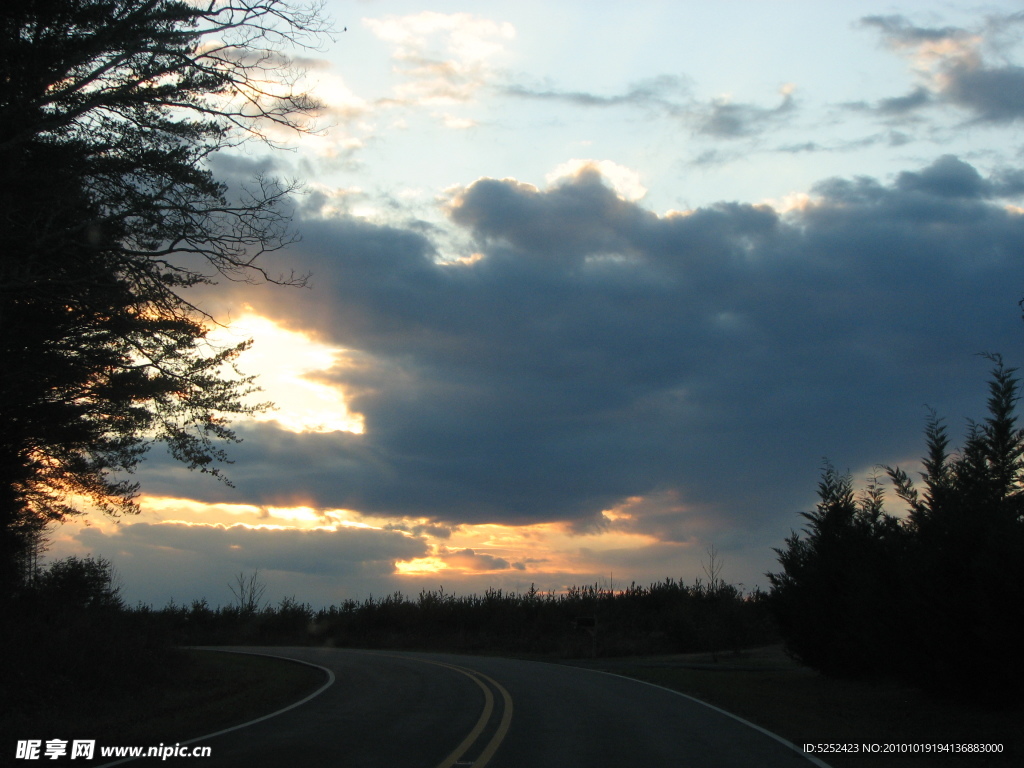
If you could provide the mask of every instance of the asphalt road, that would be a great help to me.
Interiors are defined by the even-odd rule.
[[[311,662],[333,671],[335,683],[300,706],[243,728],[196,741],[192,746],[211,746],[210,758],[169,760],[173,764],[191,763],[202,768],[468,768],[678,768],[684,766],[723,768],[798,768],[813,764],[782,742],[723,713],[668,690],[576,667],[500,658],[316,648],[244,649]]]

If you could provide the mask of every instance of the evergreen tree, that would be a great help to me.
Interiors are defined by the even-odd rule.
[[[1013,368],[1007,368],[999,356],[991,356],[994,366],[989,384],[988,417],[980,424],[970,422],[966,442],[958,454],[948,453],[944,426],[933,416],[926,431],[928,452],[922,477],[924,492],[920,495],[910,477],[898,468],[888,468],[898,494],[911,508],[909,525],[915,544],[905,567],[905,579],[912,597],[902,609],[907,623],[906,634],[918,651],[907,663],[921,682],[952,691],[1009,695],[1008,681],[1024,681],[1015,628],[1024,606],[1018,587],[1024,577],[1024,521],[1021,504],[1024,487],[1024,431],[1017,428],[1015,410],[1021,386]]]
[[[783,571],[770,575],[772,604],[789,650],[805,662],[827,673],[851,675],[892,674],[932,689],[998,704],[1010,702],[1024,680],[1024,672],[1015,629],[1024,605],[1019,588],[1024,578],[1024,431],[1017,428],[1015,410],[1020,390],[1019,381],[998,355],[990,357],[994,364],[989,385],[988,416],[981,424],[971,423],[962,451],[951,454],[945,425],[932,412],[925,430],[927,452],[923,460],[923,492],[901,468],[885,468],[898,494],[910,511],[902,522],[884,512],[882,490],[874,480],[859,502],[854,501],[850,477],[841,477],[827,464],[818,490],[821,500],[815,512],[803,514],[809,522],[804,537],[794,533],[777,552]]]
[[[767,575],[772,586],[772,604],[781,630],[791,652],[808,665],[836,675],[861,675],[878,663],[875,648],[893,638],[892,615],[878,610],[878,593],[894,588],[896,580],[892,572],[893,559],[904,545],[900,525],[883,510],[883,491],[875,480],[860,498],[855,497],[850,474],[842,475],[827,461],[818,488],[819,501],[814,512],[800,513],[808,522],[802,536],[796,532],[786,539],[786,548],[775,549],[784,571]]]

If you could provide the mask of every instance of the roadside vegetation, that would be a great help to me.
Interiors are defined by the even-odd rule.
[[[8,707],[0,731],[5,750],[24,739],[88,739],[104,745],[153,745],[188,740],[255,719],[299,701],[324,683],[325,675],[316,668],[262,656],[191,650],[182,650],[177,656],[174,675],[144,678],[133,688],[101,686],[91,688],[74,681],[49,698],[34,696],[15,707]]]
[[[1024,671],[1018,624],[1024,605],[1024,432],[1017,427],[1015,409],[1020,396],[1020,382],[998,356],[992,356],[987,417],[979,423],[971,422],[963,449],[951,451],[945,425],[933,414],[925,430],[926,446],[920,490],[903,469],[883,468],[910,514],[899,518],[885,511],[883,488],[875,478],[858,497],[849,478],[827,464],[820,483],[817,509],[802,515],[808,523],[801,534],[794,533],[777,552],[783,571],[771,575],[771,605],[789,652],[809,666],[833,677],[849,679],[894,678],[941,695],[992,708],[1019,707]]]
[[[772,642],[777,636],[765,592],[746,593],[722,582],[685,584],[682,580],[668,579],[659,583],[613,591],[596,585],[570,587],[561,592],[517,592],[489,589],[482,595],[455,595],[442,590],[423,590],[414,598],[398,592],[382,597],[353,600],[318,610],[290,598],[277,605],[245,610],[237,605],[213,609],[200,599],[189,606],[167,606],[151,616],[182,644],[310,644],[346,647],[409,649],[478,653],[538,654],[559,657],[613,656],[703,651],[722,652]]]
[[[198,736],[266,714],[301,698],[323,683],[323,673],[315,668],[252,655],[192,651],[178,646],[154,611],[124,606],[111,564],[103,559],[70,557],[39,570],[10,603],[0,633],[0,705],[5,713],[0,726],[0,739],[6,748],[21,739],[92,738],[108,744],[153,744]]]

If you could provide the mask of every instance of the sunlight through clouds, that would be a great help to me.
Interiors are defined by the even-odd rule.
[[[407,576],[420,576],[436,574],[448,570],[448,565],[438,557],[432,556],[431,557],[417,558],[407,561],[401,561],[396,563],[396,570],[400,575]]]
[[[545,177],[548,184],[552,185],[563,179],[574,179],[587,172],[597,172],[623,201],[636,202],[643,198],[648,191],[641,182],[640,174],[634,170],[609,160],[571,159],[561,164]]]
[[[567,523],[540,523],[531,525],[471,524],[458,526],[446,540],[440,540],[430,536],[425,537],[432,551],[428,556],[395,563],[397,574],[404,577],[442,575],[449,584],[458,585],[462,579],[478,574],[501,574],[517,580],[532,579],[549,584],[553,578],[563,580],[586,580],[603,571],[602,556],[610,551],[624,557],[642,559],[646,549],[661,544],[658,538],[646,533],[626,530],[602,529],[580,532]],[[628,513],[605,512],[610,520],[629,517]]]
[[[257,421],[272,421],[289,431],[298,433],[343,431],[361,434],[366,430],[363,415],[348,411],[343,392],[337,387],[316,380],[315,376],[326,374],[343,362],[345,350],[320,343],[304,333],[283,328],[269,319],[250,312],[229,323],[227,328],[212,332],[209,339],[214,343],[236,344],[239,338],[253,338],[253,347],[240,357],[239,366],[245,373],[258,375],[258,385],[262,388],[257,399],[274,403],[275,409],[255,416]]]

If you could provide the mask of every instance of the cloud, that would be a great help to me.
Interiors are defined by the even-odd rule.
[[[647,192],[641,181],[639,174],[633,170],[609,160],[573,159],[561,164],[553,171],[547,175],[546,180],[550,184],[567,180],[571,182],[589,174],[599,177],[613,189],[624,201],[635,202],[643,198]]]
[[[990,186],[973,166],[950,155],[944,155],[927,168],[919,172],[904,171],[899,174],[896,181],[897,188],[903,191],[916,192],[947,198],[980,198],[987,197]]]
[[[734,139],[755,136],[776,125],[796,111],[796,105],[791,84],[781,88],[781,102],[775,107],[763,107],[749,103],[735,102],[728,95],[703,102],[693,97],[688,80],[674,75],[662,75],[631,84],[623,93],[606,95],[582,91],[563,90],[549,85],[532,87],[519,84],[506,85],[500,89],[504,94],[519,98],[565,104],[570,106],[588,108],[639,108],[679,119],[692,127],[696,134],[719,139]]]
[[[77,529],[73,546],[68,542],[58,542],[56,555],[84,550],[111,560],[124,580],[128,601],[144,595],[146,601],[161,605],[171,600],[208,598],[214,606],[233,602],[228,586],[238,573],[260,572],[261,578],[268,586],[267,599],[273,602],[286,595],[297,594],[317,605],[336,603],[348,596],[361,596],[388,583],[395,574],[398,561],[424,556],[429,550],[423,539],[396,532],[348,526],[302,530],[233,524],[125,522],[110,531],[92,527]]]
[[[479,123],[472,119],[449,114],[442,114],[442,121],[445,126],[452,129],[463,130],[476,127]]]
[[[1004,124],[1024,117],[1024,68],[1004,60],[994,66],[986,61],[986,49],[994,49],[1002,60],[1006,55],[999,42],[1006,29],[1020,24],[1024,19],[1021,13],[989,19],[987,26],[973,31],[956,27],[918,27],[902,16],[868,16],[861,20],[862,25],[878,30],[889,47],[907,57],[920,82],[908,95],[882,99],[874,108],[882,116],[907,116],[934,104],[952,105],[972,113],[975,123]]]
[[[696,537],[731,535],[735,547],[776,540],[798,522],[792,513],[810,505],[822,456],[855,470],[880,462],[904,462],[920,453],[925,402],[955,420],[982,411],[985,368],[973,355],[984,350],[1011,352],[1019,343],[1019,255],[1024,245],[1024,220],[998,197],[1021,188],[1021,173],[1009,170],[986,176],[958,157],[947,156],[883,182],[869,177],[825,179],[801,204],[787,209],[730,202],[662,216],[617,193],[596,167],[584,167],[543,189],[514,179],[479,179],[448,201],[451,225],[467,243],[463,261],[444,261],[429,231],[378,225],[343,215],[306,221],[298,258],[318,275],[316,287],[301,303],[279,293],[254,301],[267,314],[297,327],[314,328],[333,345],[353,351],[358,364],[326,374],[348,393],[348,407],[365,418],[365,433],[289,434],[268,425],[245,425],[230,473],[239,490],[195,486],[207,500],[354,509],[369,515],[413,518],[442,528],[483,523],[522,525],[564,520],[583,533],[630,497],[656,498],[612,529],[680,547]],[[144,481],[153,492],[173,493],[182,475],[156,460]]]
[[[429,11],[419,13],[405,16],[389,16],[380,19],[366,18],[362,21],[377,37],[393,46],[394,69],[404,81],[396,90],[396,101],[403,104],[446,105],[466,102],[474,98],[478,91],[494,77],[489,61],[501,55],[505,43],[515,37],[515,28],[507,22],[496,22],[466,13],[445,14]]]
[[[736,149],[723,150],[722,148],[718,147],[701,151],[687,163],[690,167],[701,168],[707,168],[715,166],[728,164],[744,157],[744,153]],[[781,151],[786,151],[784,147]]]
[[[975,167],[953,155],[942,155],[930,165],[918,171],[903,171],[897,175],[894,186],[902,192],[916,192],[940,198],[954,198],[982,200],[1016,199],[1024,194],[1024,170],[1009,168],[1003,168],[996,171],[986,180]]]
[[[260,391],[246,399],[251,403],[272,402],[273,408],[255,416],[256,420],[272,420],[285,429],[298,432],[342,430],[359,433],[363,428],[361,415],[347,411],[344,393],[324,378],[323,374],[337,366],[355,364],[346,351],[321,344],[301,332],[288,330],[249,312],[232,320],[228,325],[216,328],[206,338],[216,346],[231,347],[249,338],[254,344],[246,357],[246,375],[258,375]]]
[[[892,47],[910,49],[923,58],[952,54],[967,55],[973,51],[977,39],[965,30],[954,27],[929,28],[914,26],[906,17],[899,15],[874,15],[861,18],[861,25],[878,28]]]
[[[688,82],[680,77],[671,75],[661,75],[631,84],[622,94],[604,95],[581,91],[568,91],[549,85],[532,87],[519,84],[502,86],[500,90],[507,95],[525,99],[563,103],[574,106],[593,108],[619,107],[623,106],[632,107],[653,108],[672,114],[677,114],[685,109],[685,102],[682,97],[688,96],[689,90]]]
[[[623,253],[629,250],[628,240],[622,236],[651,215],[610,190],[596,164],[583,162],[570,176],[559,172],[555,186],[547,191],[512,180],[482,179],[466,189],[450,208],[453,222],[467,229],[480,241],[500,239],[516,247],[520,255],[528,259],[536,257],[549,261],[565,261],[602,253]]]
[[[986,68],[961,62],[950,66],[944,73],[941,94],[952,103],[974,112],[979,122],[1008,123],[1024,117],[1024,68],[1013,65],[995,68]]]
[[[599,518],[587,522],[594,526],[593,530],[647,536],[658,542],[673,544],[684,544],[709,540],[723,541],[723,532],[718,530],[713,517],[702,515],[700,511],[683,502],[679,490],[667,489],[645,495],[629,497],[607,510],[603,510]]]
[[[257,568],[305,574],[328,574],[346,576],[368,568],[375,572],[390,573],[396,560],[419,556],[426,552],[426,546],[421,539],[392,532],[361,528],[341,527],[335,530],[316,529],[308,530],[257,527],[242,525],[158,523],[139,522],[120,526],[112,536],[92,529],[84,529],[78,537],[85,543],[102,549],[102,538],[111,537],[115,547],[132,550],[138,557],[157,550],[170,550],[198,555],[211,561],[222,563],[230,570]]]
[[[445,552],[440,555],[440,559],[449,567],[465,571],[492,571],[505,570],[515,567],[505,559],[482,553],[477,553],[472,549],[467,548],[462,550]],[[522,570],[522,564],[517,564]]]
[[[768,127],[794,112],[795,104],[791,88],[787,87],[782,90],[782,98],[778,107],[766,108],[747,103],[736,103],[728,98],[715,99],[711,103],[696,111],[695,119],[698,133],[722,139],[732,139],[748,137],[764,132]]]
[[[929,90],[921,86],[917,86],[911,92],[904,96],[886,98],[879,101],[877,105],[877,111],[884,115],[906,115],[932,103],[933,98]]]
[[[423,536],[427,535],[437,539],[446,539],[450,538],[453,532],[453,528],[446,526],[400,523],[390,523],[384,526],[384,530],[391,530],[407,532],[415,536]]]

